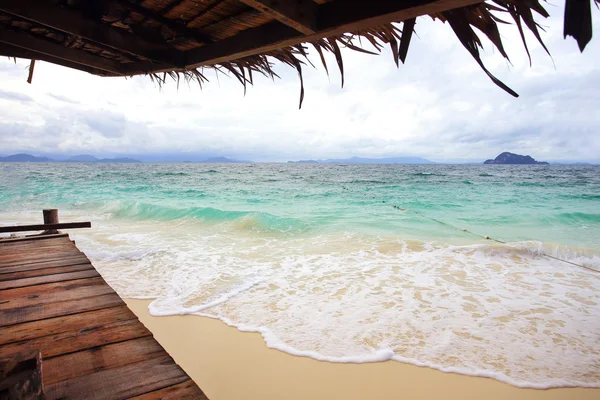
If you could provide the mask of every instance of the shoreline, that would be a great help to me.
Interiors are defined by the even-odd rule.
[[[493,399],[530,400],[579,399],[583,400],[600,398],[600,388],[557,388],[540,390],[519,388],[493,379],[448,373],[429,368],[393,361],[357,364],[324,362],[305,357],[300,357],[267,347],[261,335],[257,333],[242,332],[216,319],[191,315],[181,316],[153,317],[148,310],[148,304],[153,300],[124,299],[127,305],[153,334],[155,338],[206,394],[211,400],[244,399],[304,399],[308,396],[314,399],[346,398],[353,399],[389,399],[401,397],[412,399],[433,399],[437,398],[454,399]]]

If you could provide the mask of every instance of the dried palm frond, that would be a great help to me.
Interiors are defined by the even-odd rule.
[[[329,73],[324,53],[332,53],[340,71],[342,88],[344,84],[344,64],[341,48],[372,54],[379,54],[386,46],[390,46],[396,65],[405,62],[416,22],[415,18],[339,35],[328,37],[298,45],[283,48],[194,70],[175,71],[167,75],[178,81],[181,74],[186,81],[195,80],[201,85],[208,80],[201,71],[206,68],[221,71],[226,70],[241,82],[245,91],[248,84],[253,84],[252,73],[258,73],[271,78],[279,77],[273,70],[274,60],[297,69],[300,81],[300,108],[304,98],[304,85],[302,68],[307,62],[312,65],[308,57],[308,44],[316,51],[327,74]],[[509,60],[498,29],[498,24],[512,24],[501,17],[510,16],[519,32],[531,64],[531,57],[524,33],[523,24],[527,27],[544,49],[549,54],[540,34],[541,27],[535,20],[533,14],[546,18],[550,16],[538,0],[488,0],[490,1],[429,15],[434,19],[448,23],[461,43],[494,83],[513,96],[518,97],[517,93],[500,81],[485,68],[479,53],[482,43],[474,28],[487,37],[503,57]],[[574,36],[582,52],[592,35],[591,11],[588,0],[566,0],[564,35]],[[152,73],[151,78],[161,84],[165,82],[166,75],[160,76]],[[369,43],[373,49],[366,49],[362,44],[363,39]],[[593,0],[596,4],[600,4],[600,0]]]

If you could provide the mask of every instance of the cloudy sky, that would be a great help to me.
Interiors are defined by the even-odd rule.
[[[0,155],[27,152],[34,154],[92,154],[98,156],[169,154],[209,154],[263,161],[282,161],[306,158],[420,156],[438,161],[491,159],[504,150],[530,155],[541,160],[583,160],[600,162],[600,113],[597,109],[600,98],[600,38],[594,38],[582,55],[573,39],[562,37],[562,0],[560,6],[546,5],[552,18],[540,21],[547,31],[543,36],[553,58],[548,57],[532,36],[527,36],[534,64],[531,68],[516,28],[503,29],[502,35],[511,60],[510,65],[485,41],[484,63],[492,72],[520,95],[516,100],[494,85],[460,44],[447,24],[424,17],[418,19],[406,64],[396,68],[389,50],[377,57],[345,51],[345,85],[342,90],[335,62],[330,60],[330,77],[316,61],[317,69],[305,68],[305,99],[302,109],[298,110],[299,84],[295,70],[278,66],[279,80],[258,79],[245,95],[236,78],[208,73],[211,82],[203,87],[169,84],[161,90],[147,78],[102,78],[46,63],[37,63],[32,85],[26,84],[28,61],[0,59]],[[600,37],[600,13],[593,8],[594,32]]]

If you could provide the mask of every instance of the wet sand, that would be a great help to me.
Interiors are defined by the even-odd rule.
[[[215,319],[193,316],[152,317],[147,308],[150,300],[124,299],[128,305],[175,360],[203,390],[211,400],[244,399],[371,399],[488,399],[533,400],[568,399],[573,400],[600,399],[600,389],[566,388],[542,390],[522,389],[491,379],[452,374],[393,361],[362,364],[346,364],[323,362],[303,357],[296,357],[280,351],[268,348],[260,335],[256,333],[244,333]]]

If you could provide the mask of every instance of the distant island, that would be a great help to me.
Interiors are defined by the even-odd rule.
[[[369,158],[354,157],[347,159],[337,159],[315,160],[310,160],[288,161],[288,163],[314,164],[319,163],[327,163],[350,164],[435,164],[434,162],[420,157],[402,157],[380,158]]]
[[[40,157],[22,153],[4,157],[0,157],[0,162],[87,162],[110,163],[139,163],[140,161],[135,159],[123,157],[119,158],[107,158],[99,159],[90,155],[79,155],[71,157],[65,160],[57,160],[46,157]]]
[[[512,153],[508,152],[503,152],[497,156],[494,160],[489,159],[484,162],[484,164],[529,164],[544,165],[548,165],[548,162],[537,161],[530,156],[529,155],[525,156]]]

